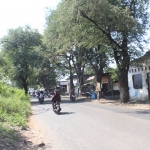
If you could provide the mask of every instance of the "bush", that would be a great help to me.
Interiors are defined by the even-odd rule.
[[[0,83],[0,117],[0,122],[7,122],[12,125],[15,125],[22,126],[22,127],[26,125],[27,117],[29,116],[30,112],[30,105],[29,96],[28,96],[24,94],[24,90],[3,85],[4,84]]]

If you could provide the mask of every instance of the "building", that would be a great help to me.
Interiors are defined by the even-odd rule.
[[[57,81],[57,83],[56,88],[59,89],[60,94],[65,95],[66,91],[67,93],[67,88],[68,84],[67,80],[61,80]]]
[[[73,75],[73,82],[75,90],[75,92],[78,96],[80,94],[79,87],[79,81],[77,75]],[[87,83],[86,85],[87,81],[87,79],[92,75],[84,74],[83,77],[84,86],[81,88],[83,88],[83,92],[86,92],[87,90]],[[66,79],[68,83],[67,90],[68,94],[70,90],[70,79],[68,78]]]
[[[136,100],[143,101],[150,100],[150,58],[150,51],[148,51],[145,55],[139,58],[132,62],[132,64],[129,69],[128,75],[128,79],[129,89],[130,100]]]
[[[100,90],[100,85],[97,81],[96,76],[92,76],[87,79],[87,85],[90,87],[88,88],[94,90],[98,95],[98,92],[102,90],[102,96],[106,99],[119,99],[120,97],[119,86],[118,81],[114,82],[111,79],[111,77],[109,73],[105,73],[102,75],[102,79],[101,88]]]

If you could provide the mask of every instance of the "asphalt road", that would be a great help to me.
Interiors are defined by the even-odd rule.
[[[60,115],[56,115],[52,110],[51,103],[47,98],[43,104],[38,103],[37,99],[31,99],[33,113],[33,117],[36,119],[36,123],[40,125],[43,129],[42,134],[46,141],[50,143],[50,146],[45,149],[58,150],[150,150],[150,110],[137,110],[121,106],[115,106],[106,104],[102,104],[98,103],[94,100],[90,101],[78,101],[74,103],[71,103],[68,98],[64,97],[62,100],[61,106],[62,110]]]

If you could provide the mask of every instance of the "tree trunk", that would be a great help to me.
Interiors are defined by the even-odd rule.
[[[83,78],[84,70],[84,65],[82,68],[80,63],[78,63],[78,64],[74,64],[76,73],[77,75],[78,80],[79,84],[79,89],[80,97],[82,95],[84,82]]]
[[[23,88],[25,92],[25,95],[29,94],[28,93],[28,88],[27,75],[24,77],[23,78],[20,74],[19,77],[19,78],[22,83]]]
[[[99,72],[99,71],[96,73],[97,81],[98,82],[100,83],[100,88],[99,86],[100,91],[97,91],[98,93],[97,97],[99,101],[102,97],[101,84],[102,73],[104,72]]]
[[[120,88],[119,86],[120,93],[120,101],[123,103],[125,103],[129,102],[129,94],[128,79],[128,72],[123,70],[124,69],[120,69],[119,74],[120,72],[119,77]]]
[[[122,29],[122,33],[119,30],[120,38],[122,34],[122,40],[123,41],[119,41],[117,37],[117,40],[114,39],[114,36],[111,35],[111,31],[110,33],[108,26],[106,30],[105,30],[102,28],[101,27],[98,22],[97,22],[91,18],[83,11],[79,10],[81,16],[87,19],[95,25],[102,33],[103,34],[107,37],[110,42],[111,45],[114,52],[114,56],[119,72],[120,91],[121,102],[122,101],[123,103],[127,103],[129,100],[128,76],[128,72],[130,61],[130,56],[128,47],[129,43],[128,42],[128,38],[130,37],[130,33],[127,32],[129,31],[123,30]],[[123,68],[124,70],[124,71],[122,70]]]
[[[105,62],[106,54],[104,53],[100,53],[102,54],[99,54],[100,62],[99,63],[99,67],[100,68],[96,69],[95,70],[97,77],[97,82],[101,83],[100,84],[99,86],[101,87],[99,87],[100,91],[98,93],[98,99],[100,100],[102,97],[102,86],[101,88],[102,82],[103,69],[105,66],[105,64],[106,60]],[[101,45],[98,45],[98,49],[99,51],[101,47],[99,46]]]
[[[70,90],[73,89],[74,89],[73,78],[73,74],[70,70]]]
[[[82,72],[78,78],[79,78],[79,89],[80,97],[82,95],[83,91],[83,87],[84,83],[83,79],[83,75]]]
[[[22,79],[23,86],[26,96],[28,93],[28,84],[26,80],[24,79]]]
[[[119,74],[118,74],[120,86],[120,99],[122,103],[126,103],[129,102],[129,95],[128,78],[128,73],[130,61],[130,56],[128,52],[128,40],[127,36],[128,38],[128,33],[124,32],[123,34],[123,38],[124,37],[122,42],[121,51],[117,50],[119,49],[117,48],[112,49],[114,50],[114,57],[118,68]]]
[[[46,87],[50,86],[48,85],[47,76],[43,75],[41,75],[40,78],[42,84],[45,90],[46,88]]]

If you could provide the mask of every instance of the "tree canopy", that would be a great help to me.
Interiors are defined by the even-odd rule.
[[[2,45],[2,49],[3,55],[7,64],[7,71],[5,71],[11,78],[21,84],[24,89],[26,94],[27,94],[28,82],[29,78],[33,72],[32,71],[38,64],[40,60],[40,57],[35,49],[36,47],[41,45],[42,43],[41,38],[41,34],[36,30],[31,29],[29,26],[24,26],[26,27],[18,27],[17,29],[13,29],[9,30],[8,35],[7,35],[1,39]]]
[[[121,1],[119,0],[97,0],[93,1],[89,0],[64,0],[60,3],[58,8],[49,15],[47,22],[47,27],[45,31],[45,36],[51,45],[50,50],[55,49],[55,52],[66,52],[71,49],[75,47],[85,47],[85,49],[90,49],[94,48],[100,44],[104,49],[104,53],[109,50],[109,58],[113,57],[117,65],[118,70],[118,74],[120,85],[120,93],[122,102],[129,102],[128,83],[128,72],[130,61],[140,54],[142,54],[143,48],[143,43],[144,39],[143,37],[147,28],[148,21],[148,17],[147,10],[149,2],[148,0],[130,0],[132,1],[126,0]],[[94,52],[90,50],[91,54]],[[124,80],[121,79],[124,78]]]
[[[87,70],[89,66],[95,73],[97,77],[97,82],[101,82],[101,78],[104,70],[112,59],[114,60],[117,66],[117,71],[112,70],[109,72],[115,72],[115,79],[117,72],[120,88],[120,95],[122,102],[129,102],[128,72],[131,61],[142,54],[143,50],[144,35],[145,35],[148,25],[148,16],[147,9],[149,5],[149,0],[91,0],[62,0],[56,9],[47,13],[46,18],[46,25],[43,36],[39,34],[37,30],[33,30],[28,26],[9,30],[8,35],[1,40],[2,44],[2,49],[3,59],[0,57],[0,65],[6,64],[7,67],[3,68],[4,71],[15,80],[21,83],[27,93],[27,88],[29,81],[31,84],[29,77],[36,77],[36,80],[42,82],[45,87],[49,83],[54,84],[53,78],[56,78],[56,72],[66,73],[67,69],[70,74],[71,89],[73,86],[73,73],[76,72],[81,87],[83,84],[83,77],[84,71],[88,72]],[[53,73],[49,74],[52,69]],[[53,66],[49,66],[51,63]]]

